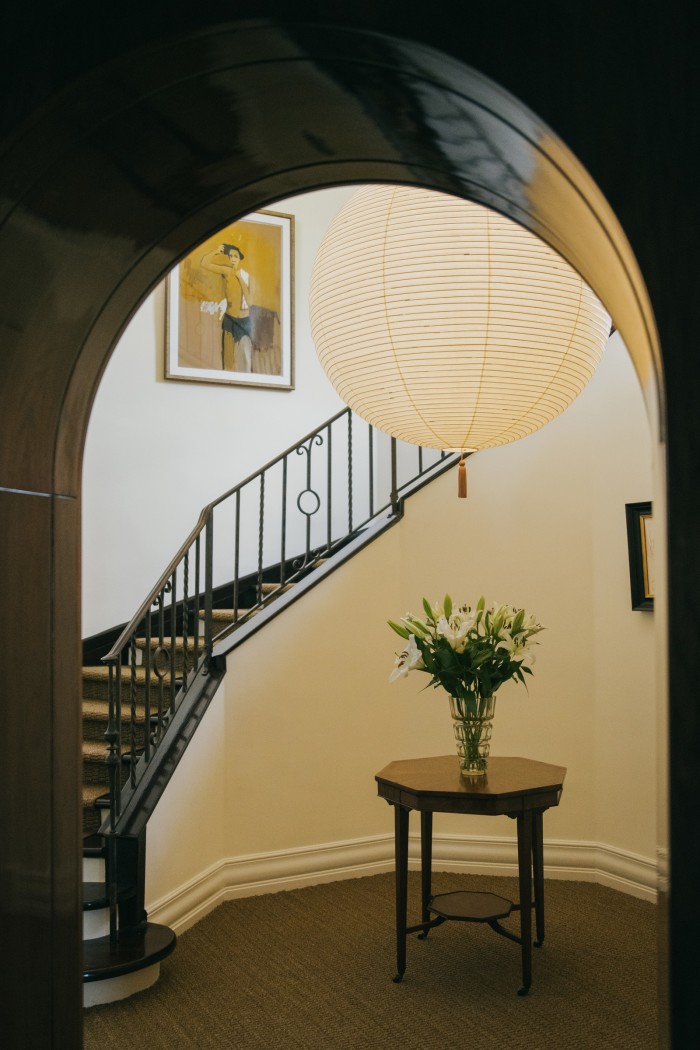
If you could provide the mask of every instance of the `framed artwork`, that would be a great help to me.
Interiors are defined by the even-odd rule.
[[[294,387],[293,263],[294,241],[294,216],[261,210],[234,221],[198,246],[169,273],[166,285],[165,379],[289,390]]]
[[[626,513],[632,610],[652,610],[654,601],[654,539],[652,506],[651,502],[626,504]]]

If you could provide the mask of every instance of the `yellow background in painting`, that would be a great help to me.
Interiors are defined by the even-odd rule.
[[[200,268],[200,260],[206,253],[217,249],[221,243],[235,244],[241,250],[244,256],[241,268],[250,275],[251,298],[254,305],[280,313],[281,252],[282,232],[277,226],[245,218],[229,225],[201,244],[183,260],[180,266],[180,285],[179,289],[181,300],[210,301],[219,302],[225,295],[225,284],[222,276]]]

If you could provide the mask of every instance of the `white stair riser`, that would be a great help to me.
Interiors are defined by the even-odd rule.
[[[84,857],[83,860],[82,878],[84,882],[100,882],[105,880],[105,866],[103,858]]]
[[[91,910],[83,912],[83,940],[91,940],[109,935],[110,930],[109,921],[109,908],[100,908],[102,909]]]
[[[157,982],[160,972],[160,962],[152,966],[123,976],[100,981],[87,982],[83,984],[83,1007],[86,1008],[123,999],[148,988]]]

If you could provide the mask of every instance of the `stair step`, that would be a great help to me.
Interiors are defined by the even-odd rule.
[[[195,653],[199,659],[203,654],[203,645],[201,637],[188,636],[186,647],[184,638],[180,636],[175,639],[174,659],[175,673],[179,674],[185,671],[185,653],[187,657],[187,671],[191,671],[194,667]],[[146,658],[147,641],[145,637],[135,638],[138,659],[143,662]],[[160,647],[160,639],[150,638],[150,646],[152,653]],[[172,647],[172,638],[166,638],[163,642],[162,649],[169,653]]]
[[[82,883],[82,905],[83,911],[96,910],[109,907],[109,898],[107,888],[104,882],[86,881]]]
[[[83,982],[99,981],[125,975],[152,965],[166,957],[174,950],[177,938],[173,930],[160,924],[145,922],[138,927],[120,932],[116,940],[112,941],[108,936],[83,942]]]
[[[100,743],[96,741],[87,739],[82,741],[82,752],[83,762],[89,761],[96,762],[104,762],[108,752],[107,746],[104,742]]]
[[[143,702],[147,684],[150,683],[151,696],[158,692],[162,681],[163,691],[169,694],[171,690],[171,675],[168,670],[161,679],[154,671],[148,676],[144,667],[138,666],[134,669],[132,679],[132,669],[126,666],[121,666],[121,677],[122,702],[129,699],[133,679],[137,702]],[[91,667],[82,668],[82,694],[84,699],[108,700],[109,680],[110,669],[106,667]],[[175,677],[175,688],[178,688],[178,678]]]
[[[94,700],[88,699],[82,701],[82,712],[83,740],[85,744],[105,746],[105,732],[108,726],[109,708],[106,700]],[[137,750],[142,749],[145,743],[146,728],[146,711],[143,705],[136,704],[135,721],[132,717],[131,704],[127,703],[122,705],[121,720],[121,744],[123,749],[130,749],[132,744],[131,736],[132,724],[134,731],[134,744]]]
[[[212,612],[212,621],[232,620],[234,615],[234,609],[214,609]],[[254,609],[244,608],[238,608],[238,618],[242,619],[249,616],[255,615],[260,610],[253,608]],[[201,611],[199,615],[202,621],[205,617],[204,611]]]
[[[83,785],[82,796],[83,806],[94,805],[96,800],[105,793],[104,785],[92,784],[87,785]]]
[[[82,810],[83,816],[82,820],[83,832],[84,835],[95,834],[98,830],[102,823],[103,817],[100,811],[95,806],[96,800],[104,794],[106,789],[106,784],[82,784]]]
[[[263,594],[280,593],[284,593],[295,585],[292,583],[288,583],[281,585],[279,581],[273,581],[271,582],[263,582],[261,586],[261,590]]]
[[[174,950],[176,943],[176,934],[167,927],[151,923],[144,923],[135,930],[120,933],[116,940],[112,941],[108,935],[83,941],[83,1007],[87,1008],[123,999],[149,988],[157,981],[160,974],[160,962]]]
[[[239,608],[237,612],[237,619],[234,620],[234,608],[229,609],[216,609],[212,610],[212,634],[216,638],[229,628],[233,628],[234,626],[247,621],[258,614],[259,609]],[[204,634],[204,623],[205,615],[202,610],[200,613],[200,636]]]
[[[99,835],[91,833],[83,836],[82,853],[84,859],[103,859],[106,855],[106,844],[104,838]]]
[[[108,887],[104,881],[84,881],[82,884],[82,907],[83,911],[89,911],[98,910],[109,907],[109,902]],[[117,896],[121,900],[134,892],[133,888],[127,890],[125,887],[117,887]]]
[[[183,651],[185,644],[185,639],[181,636],[175,637],[175,647],[177,651]],[[146,649],[146,637],[137,637],[135,641],[136,648]],[[187,648],[193,651],[195,639],[192,635],[187,637]],[[150,638],[150,647],[155,650],[160,644],[160,640],[156,638]],[[169,637],[164,639],[163,648],[170,650],[173,640]]]

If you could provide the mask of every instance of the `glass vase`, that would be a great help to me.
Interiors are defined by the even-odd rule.
[[[476,776],[486,774],[487,769],[495,705],[495,694],[484,697],[474,694],[465,698],[449,697],[450,709],[462,776]]]

